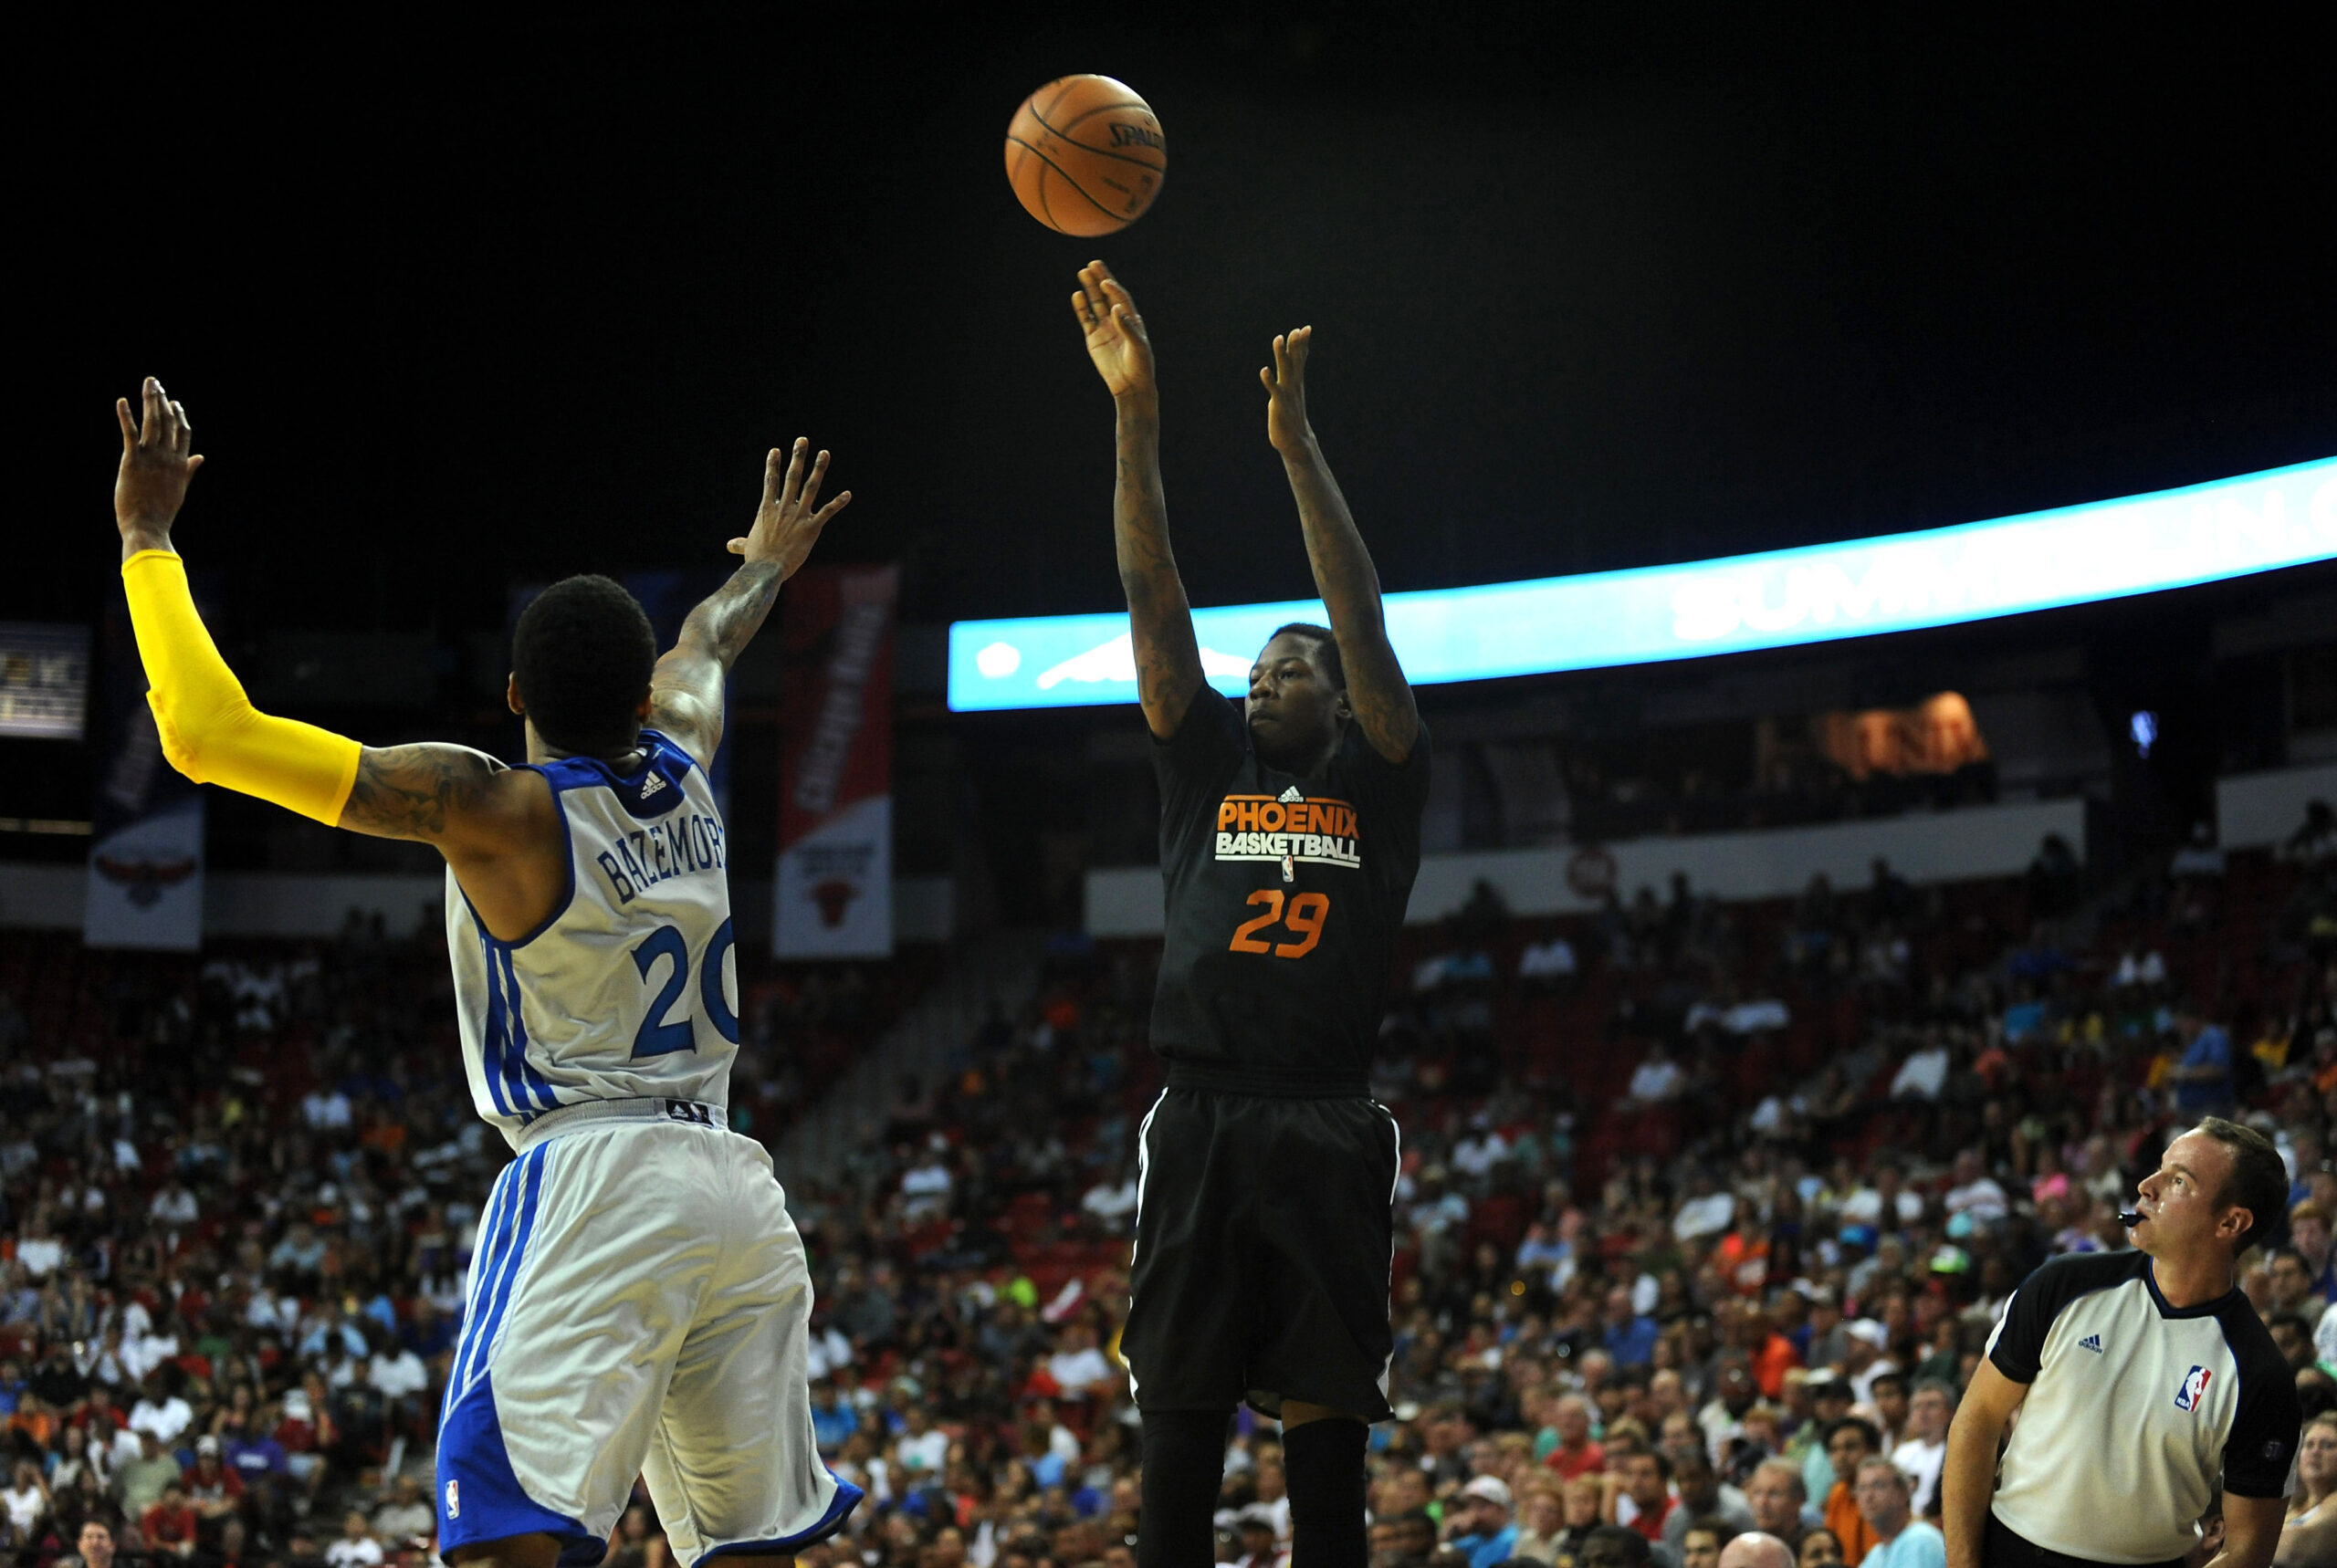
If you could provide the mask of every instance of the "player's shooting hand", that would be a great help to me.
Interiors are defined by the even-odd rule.
[[[761,501],[749,535],[729,540],[728,549],[750,563],[772,561],[779,565],[782,579],[793,576],[812,549],[827,522],[851,501],[851,491],[841,492],[823,507],[816,503],[831,455],[824,449],[811,456],[807,475],[808,439],[799,437],[789,450],[772,449],[768,455]]]
[[[1085,334],[1086,347],[1109,392],[1116,399],[1131,394],[1150,396],[1155,391],[1153,355],[1147,330],[1130,296],[1102,260],[1095,260],[1078,273],[1081,287],[1072,297],[1074,309]]]
[[[1306,326],[1272,340],[1273,363],[1261,369],[1260,377],[1269,395],[1268,433],[1271,444],[1284,455],[1295,455],[1304,451],[1313,437],[1306,412],[1304,377],[1313,328]]]
[[[191,452],[192,430],[183,406],[170,400],[157,379],[147,377],[142,387],[142,421],[133,420],[128,399],[117,400],[117,413],[124,444],[113,496],[118,525],[127,552],[139,549],[169,548],[170,527],[183,501],[188,484],[204,458]]]

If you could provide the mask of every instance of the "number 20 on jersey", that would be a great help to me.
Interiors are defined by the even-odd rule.
[[[1230,943],[1230,951],[1294,958],[1302,957],[1315,949],[1321,937],[1330,902],[1326,893],[1311,891],[1286,897],[1283,890],[1260,889],[1249,894],[1246,904],[1263,907],[1263,912],[1238,925]],[[1271,941],[1263,933],[1278,924],[1297,936],[1295,940]]]

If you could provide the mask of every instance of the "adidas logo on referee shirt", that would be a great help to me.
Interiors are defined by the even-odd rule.
[[[2086,1336],[2079,1342],[2080,1348],[2089,1349],[2098,1354],[2104,1354],[2104,1347],[2100,1335],[2096,1333]]]

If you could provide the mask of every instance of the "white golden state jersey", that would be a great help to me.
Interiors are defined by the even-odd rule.
[[[519,942],[501,942],[487,933],[449,869],[446,881],[447,931],[465,1064],[476,1108],[517,1147],[522,1128],[550,1110],[592,1100],[661,1099],[676,1103],[672,1114],[725,1124],[729,1071],[739,1038],[725,831],[704,771],[687,753],[655,731],[643,730],[645,762],[628,777],[602,760],[576,757],[532,767],[551,787],[570,847],[569,895],[543,924]]]

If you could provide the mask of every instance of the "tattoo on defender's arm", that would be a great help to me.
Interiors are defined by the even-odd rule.
[[[342,827],[380,836],[424,840],[434,839],[445,832],[450,809],[459,810],[478,800],[495,772],[479,757],[450,747],[416,746],[362,750],[357,777],[340,821]]]
[[[689,630],[695,630],[727,670],[760,629],[775,601],[782,579],[780,564],[765,560],[742,564],[725,583],[691,612]]]

